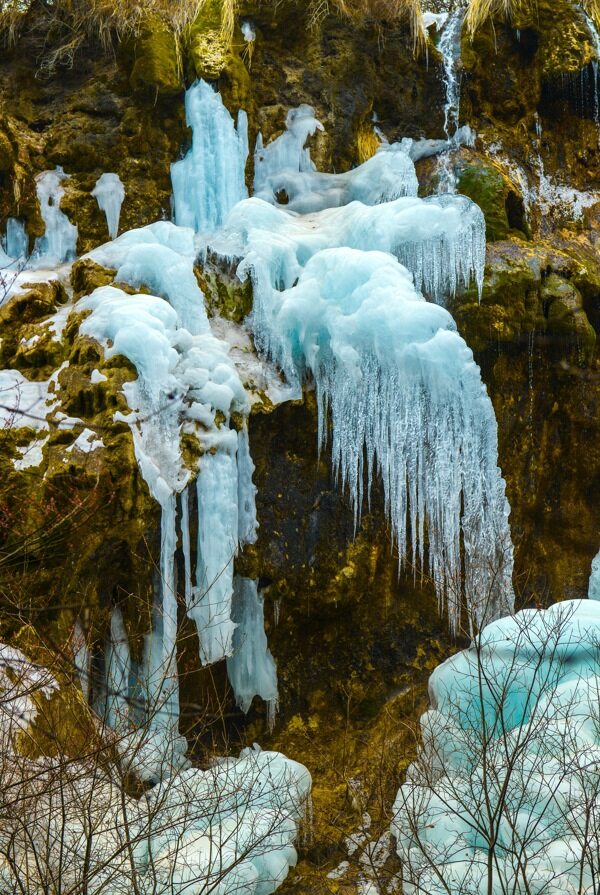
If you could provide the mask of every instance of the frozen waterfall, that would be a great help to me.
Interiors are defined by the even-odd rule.
[[[446,311],[422,300],[421,289],[440,303],[459,286],[482,281],[485,255],[485,228],[481,210],[463,196],[439,196],[420,201],[414,194],[398,198],[388,192],[401,158],[402,174],[395,182],[410,184],[411,157],[399,147],[386,148],[343,180],[311,170],[309,159],[299,151],[300,140],[316,129],[314,114],[304,106],[298,128],[288,114],[287,143],[271,155],[264,149],[261,183],[271,201],[253,197],[235,206],[222,232],[211,240],[212,249],[226,256],[242,258],[237,275],[252,278],[255,293],[251,322],[257,347],[281,368],[289,382],[299,386],[308,374],[316,383],[319,405],[319,440],[324,445],[331,416],[332,462],[343,486],[348,487],[358,524],[364,500],[376,474],[383,480],[386,507],[402,562],[423,563],[427,536],[429,569],[442,607],[447,607],[452,630],[458,630],[463,594],[475,626],[513,609],[511,580],[513,556],[504,483],[497,465],[497,431],[493,409],[470,352]],[[287,179],[297,209],[306,197],[309,213],[300,214],[273,203],[273,187]],[[347,195],[355,183],[378,204],[366,204]],[[341,204],[340,182],[350,203]],[[279,163],[289,166],[278,173]]]
[[[192,145],[185,157],[171,166],[174,201],[174,220],[177,225],[190,227],[199,232],[212,232],[220,226],[233,206],[248,195],[244,175],[246,161],[248,154],[247,117],[243,110],[239,111],[237,129],[219,94],[208,84],[201,80],[194,83],[186,93],[186,120],[193,133]]]

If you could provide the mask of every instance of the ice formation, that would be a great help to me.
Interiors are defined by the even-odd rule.
[[[318,129],[324,128],[316,118],[313,108],[305,105],[290,111],[286,120],[286,132],[265,148],[260,138],[255,155],[255,197],[276,204],[281,197],[288,211],[308,213],[345,205],[357,200],[367,205],[374,205],[401,197],[417,195],[418,183],[413,163],[403,144],[383,144],[378,152],[361,166],[343,174],[330,174],[317,172],[311,160],[309,149],[304,147],[306,140]]]
[[[36,176],[36,187],[41,215],[45,225],[45,235],[36,241],[34,255],[38,263],[52,263],[70,261],[76,257],[77,229],[60,208],[60,203],[64,193],[63,181],[69,177],[59,165],[54,171],[46,171]]]
[[[590,578],[588,588],[588,599],[598,601],[600,601],[600,551],[592,561]]]
[[[381,475],[387,511],[403,562],[407,556],[409,531],[412,548],[411,559],[423,561],[425,523],[429,541],[429,565],[441,605],[447,605],[453,629],[458,625],[462,587],[461,534],[465,549],[464,584],[472,619],[478,624],[512,608],[512,549],[508,525],[509,510],[497,461],[497,431],[493,409],[469,349],[456,332],[451,316],[440,307],[424,301],[414,288],[410,274],[391,255],[348,248],[322,249],[311,256],[299,230],[284,232],[283,223],[270,229],[270,238],[261,230],[249,232],[248,252],[239,272],[253,276],[255,302],[252,322],[257,343],[283,370],[288,379],[301,380],[308,371],[316,383],[319,411],[319,442],[324,445],[328,432],[328,413],[332,423],[332,461],[343,486],[348,486],[357,522],[363,502],[363,483]],[[296,257],[307,258],[303,269],[297,264]]]
[[[91,195],[96,198],[99,208],[105,213],[109,235],[111,239],[115,239],[118,234],[119,222],[121,209],[125,196],[125,190],[122,182],[116,173],[103,173],[96,183]]]
[[[259,696],[267,703],[270,727],[274,722],[278,699],[277,668],[269,648],[264,628],[264,605],[262,596],[258,593],[257,582],[247,578],[237,577],[235,582],[232,619],[238,624],[233,637],[233,655],[227,659],[228,676],[234,691],[237,703],[244,712],[248,712],[255,694]]]
[[[171,166],[174,201],[174,220],[179,226],[190,227],[199,232],[211,232],[220,226],[233,206],[248,195],[244,175],[246,159],[248,155],[247,116],[243,110],[239,111],[237,130],[220,96],[209,84],[201,80],[193,84],[186,93],[186,119],[193,132],[192,145],[185,157]]]
[[[600,604],[592,601],[567,601],[545,611],[527,610],[487,626],[473,645],[437,667],[430,680],[430,710],[421,718],[422,744],[418,759],[410,768],[396,799],[392,828],[403,865],[404,893],[415,895],[478,895],[482,892],[509,892],[515,895],[548,895],[568,892],[596,895],[599,871],[600,837],[600,721],[598,697],[600,690]]]
[[[185,893],[189,895],[232,895],[269,895],[281,884],[296,861],[295,841],[312,783],[307,769],[279,753],[246,748],[238,758],[217,758],[209,769],[186,768],[147,788],[136,798],[126,791],[122,774],[112,761],[109,749],[99,752],[97,741],[90,745],[90,752],[79,761],[60,753],[55,757],[30,758],[19,753],[17,735],[26,732],[37,713],[40,696],[50,697],[59,689],[55,677],[14,648],[0,644],[0,734],[4,756],[3,777],[5,812],[2,828],[3,859],[0,863],[0,886],[3,891],[34,895],[48,888],[48,879],[59,880],[62,888],[97,895],[119,895],[132,891],[145,895]],[[121,617],[114,612],[111,637],[115,652],[112,682],[120,699],[130,661]],[[122,722],[130,708],[124,698],[117,707],[115,699],[110,711],[117,709],[122,739],[126,739]]]

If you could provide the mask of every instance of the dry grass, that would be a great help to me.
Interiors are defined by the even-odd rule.
[[[15,46],[21,34],[26,30],[39,44],[40,74],[50,75],[59,67],[72,67],[76,55],[90,41],[99,42],[105,49],[111,47],[114,41],[136,34],[149,15],[156,15],[172,30],[178,39],[184,36],[185,31],[207,5],[214,4],[215,0],[53,0],[0,0],[0,41]],[[421,15],[421,0],[296,0],[306,15],[308,28],[318,26],[326,15],[335,14],[360,24],[369,21],[397,23],[409,22],[417,51],[425,45],[425,36]],[[221,28],[225,37],[230,40],[234,32],[240,0],[218,0],[220,7]],[[259,0],[262,4],[276,8],[283,0]]]
[[[469,0],[469,4],[466,17],[466,23],[471,35],[490,17],[495,17],[509,19],[520,13],[530,13],[535,12],[537,5],[536,0]],[[600,0],[581,0],[581,5],[595,22],[600,28]]]

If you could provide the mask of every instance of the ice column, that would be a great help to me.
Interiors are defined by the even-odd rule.
[[[128,640],[123,621],[122,613],[120,607],[114,607],[111,614],[110,633],[105,657],[106,667],[106,695],[105,718],[107,724],[117,732],[122,732],[127,728],[129,713],[129,691],[131,663]]]
[[[119,222],[121,209],[125,196],[125,190],[122,182],[116,173],[103,173],[96,183],[91,195],[96,198],[99,208],[105,213],[109,235],[111,239],[115,239],[118,234]]]
[[[600,601],[600,552],[592,559],[591,573],[588,588],[588,599],[593,600]]]
[[[36,241],[35,253],[38,258],[52,262],[63,262],[72,260],[76,257],[77,229],[60,209],[60,203],[64,193],[63,181],[69,177],[59,165],[54,171],[46,171],[36,177],[36,187],[40,208],[41,215],[45,224],[45,235]]]
[[[232,618],[237,625],[233,638],[233,655],[227,659],[228,676],[233,688],[237,703],[243,711],[247,713],[255,695],[260,696],[267,704],[269,727],[273,726],[278,699],[277,672],[276,664],[268,647],[267,637],[264,628],[264,605],[262,596],[258,592],[256,581],[246,578],[236,577],[234,584],[234,592]]]
[[[6,241],[6,254],[13,259],[25,259],[28,255],[28,238],[24,222],[16,218],[8,218],[7,222]]]
[[[246,160],[248,155],[247,116],[243,109],[239,112],[237,129],[219,94],[207,83],[201,80],[193,84],[186,93],[186,118],[188,126],[192,128],[192,145],[185,157],[171,166],[171,174],[174,198],[174,219],[177,225],[190,227],[199,232],[212,232],[220,226],[233,206],[248,195],[244,175]]]

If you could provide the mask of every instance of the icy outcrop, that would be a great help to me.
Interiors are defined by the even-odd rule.
[[[76,257],[77,229],[60,209],[60,203],[64,193],[63,181],[69,177],[59,165],[54,171],[46,171],[36,176],[36,189],[40,208],[40,212],[45,225],[45,235],[37,240],[33,254],[37,264],[56,263],[71,261]]]
[[[177,225],[191,228],[199,232],[212,232],[220,226],[233,206],[248,195],[244,175],[246,160],[248,155],[247,116],[243,110],[239,111],[237,129],[219,94],[208,84],[201,80],[194,83],[186,93],[186,122],[193,132],[192,145],[185,157],[171,166],[174,201],[174,220]]]
[[[125,188],[119,176],[115,173],[103,173],[96,183],[91,195],[96,198],[99,208],[105,213],[109,235],[111,239],[115,239],[118,235],[119,223],[121,209],[125,196]]]
[[[566,601],[545,611],[527,610],[489,625],[470,649],[462,651],[439,666],[429,680],[431,707],[421,720],[422,744],[418,760],[408,768],[406,781],[397,795],[392,828],[403,867],[406,890],[418,895],[478,895],[483,891],[526,893],[574,892],[593,895],[597,890],[600,843],[600,785],[597,777],[600,754],[598,646],[600,642],[600,604],[590,601]]]
[[[269,648],[264,628],[264,605],[262,596],[258,593],[257,582],[247,578],[236,577],[235,582],[232,618],[237,624],[233,639],[233,655],[227,659],[228,675],[238,704],[243,711],[247,713],[255,695],[260,696],[267,704],[269,726],[273,725],[278,702],[277,668]]]

